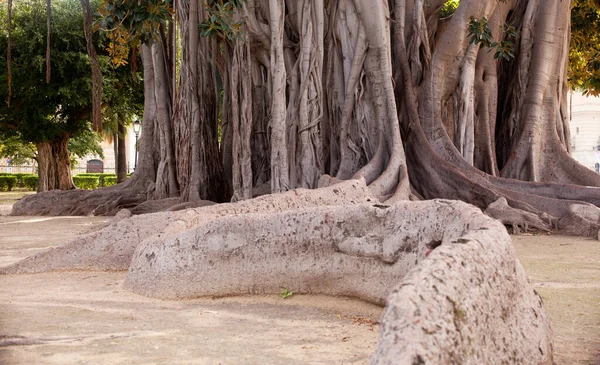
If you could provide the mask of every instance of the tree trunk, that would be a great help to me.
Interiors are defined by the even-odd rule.
[[[178,101],[174,118],[178,180],[181,187],[181,196],[184,201],[194,201],[200,199],[210,200],[220,202],[228,201],[232,195],[229,183],[226,179],[219,149],[217,130],[217,117],[218,113],[216,88],[214,75],[216,68],[209,57],[211,49],[209,40],[198,36],[198,22],[206,16],[203,3],[196,0],[191,0],[187,11],[181,9],[178,13],[180,17],[183,61],[181,70],[182,84],[179,90]]]
[[[112,135],[113,150],[115,165],[115,174],[117,174],[118,164],[119,155],[118,144],[118,133],[116,132],[115,131]]]
[[[39,171],[38,192],[54,190],[68,190],[76,188],[72,179],[70,156],[68,149],[68,143],[71,135],[65,135],[52,141],[36,143],[38,153]]]
[[[285,9],[285,4],[284,0],[269,0],[270,21],[271,43],[270,70],[272,74],[272,81],[271,88],[272,98],[271,113],[272,117],[270,125],[271,133],[271,193],[280,193],[290,189],[289,166],[287,149],[286,124],[286,69],[284,59],[284,49],[283,44]]]
[[[118,131],[115,142],[117,144],[116,167],[117,183],[124,182],[127,178],[127,163],[126,146],[125,142],[126,128],[122,123],[118,123]]]

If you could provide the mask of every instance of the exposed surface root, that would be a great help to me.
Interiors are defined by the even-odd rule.
[[[124,209],[132,209],[140,205],[145,202],[147,198],[145,194],[136,194],[134,195],[124,196],[120,196],[115,199],[110,200],[103,204],[92,210],[90,214],[96,216],[114,216],[119,210]]]
[[[521,363],[552,364],[552,346],[550,325],[541,300],[532,288],[513,250],[510,238],[500,223],[482,214],[479,209],[461,202],[442,200],[419,202],[401,202],[391,205],[373,203],[351,204],[370,196],[364,182],[351,181],[318,190],[299,190],[237,203],[217,205],[178,213],[164,213],[130,216],[127,210],[121,210],[111,227],[88,236],[88,241],[61,247],[0,270],[4,274],[35,271],[41,268],[66,269],[59,265],[75,258],[91,261],[104,257],[106,263],[126,258],[116,245],[99,245],[100,237],[110,231],[149,237],[134,249],[133,259],[127,260],[128,272],[125,287],[138,293],[154,297],[175,299],[211,295],[279,293],[283,286],[297,293],[319,293],[357,297],[387,307],[381,322],[382,333],[371,364],[414,363],[421,359],[440,364],[465,363]],[[92,252],[78,249],[82,245],[93,246],[99,256],[93,257]],[[343,205],[321,206],[326,201],[333,202],[336,196]],[[79,265],[67,269],[98,269]],[[312,202],[315,206],[306,208]]]
[[[481,212],[477,209],[460,202],[440,201],[402,202],[392,205],[374,203],[304,208],[291,211],[223,216],[176,233],[160,240],[146,240],[136,249],[125,284],[126,288],[143,295],[168,299],[191,298],[201,296],[224,296],[232,293],[243,294],[278,293],[281,287],[293,288],[295,293],[318,293],[353,296],[382,305],[393,285],[425,258],[425,252],[431,242],[450,244],[460,238],[465,232],[486,227],[504,231],[502,227],[487,219],[481,219]]]
[[[505,198],[501,197],[495,202],[489,205],[485,211],[486,214],[502,222],[503,224],[512,226],[514,234],[521,234],[520,226],[523,230],[525,234],[530,227],[547,232],[553,228],[550,222],[545,222],[538,216],[532,213],[522,210],[513,208],[509,206]]]
[[[93,190],[87,190],[79,189],[63,191],[55,190],[25,196],[13,205],[12,215],[20,216],[23,215],[37,215],[60,216],[68,215],[75,216],[84,216],[93,214],[98,215],[115,215],[119,210],[124,208],[131,209],[144,202],[148,199],[148,193],[141,185],[136,182],[140,181],[134,176],[124,183]]]
[[[562,231],[567,234],[577,235],[591,237],[598,237],[600,228],[600,211],[597,207],[586,204],[570,204],[568,208],[568,214],[561,218],[559,222]]]
[[[267,195],[235,203],[226,203],[172,212],[163,212],[133,216],[128,218],[128,210],[123,210],[108,228],[89,234],[81,236],[66,244],[35,255],[9,266],[0,269],[0,273],[29,273],[59,270],[127,270],[136,247],[144,240],[161,241],[168,236],[224,216],[257,212],[270,213],[293,210],[303,207],[310,207],[330,205],[349,205],[378,200],[370,192],[363,180],[350,180],[326,188],[314,190],[298,189],[281,194]]]

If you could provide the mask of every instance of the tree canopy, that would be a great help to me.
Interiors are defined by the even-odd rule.
[[[574,0],[571,16],[571,43],[569,65],[569,78],[571,85],[574,89],[581,90],[585,94],[596,96],[600,95],[600,37],[598,31],[600,28],[600,3],[596,0]]]
[[[90,63],[86,52],[81,23],[81,7],[76,1],[56,1],[53,7],[53,25],[51,29],[52,47],[51,45],[53,72],[50,84],[46,82],[45,27],[46,11],[45,6],[41,1],[27,0],[18,2],[13,5],[12,33],[12,97],[10,108],[4,102],[0,107],[1,128],[3,133],[9,134],[18,132],[24,141],[33,143],[48,141],[64,134],[75,135],[87,127],[85,121],[89,120],[90,96]],[[5,101],[7,97],[7,75],[4,71],[0,76],[2,79],[0,92]],[[3,27],[0,47],[4,51],[7,47],[7,36]],[[6,59],[2,58],[0,62],[2,70],[6,70]],[[6,12],[3,7],[1,15],[6,22]]]
[[[97,153],[101,151],[98,144],[99,138],[92,130],[92,81],[91,64],[83,29],[82,3],[74,0],[59,0],[52,3],[50,34],[51,72],[50,83],[46,79],[46,19],[47,11],[44,1],[35,0],[18,1],[13,5],[11,26],[11,102],[0,105],[0,134],[12,141],[19,139],[24,144],[33,143],[40,149],[41,145],[56,144],[49,151],[51,157],[41,157],[50,164],[52,160],[68,160],[69,150],[75,155],[82,156],[90,152]],[[100,65],[104,70],[103,107],[108,111],[106,121],[113,124],[122,117],[121,123],[129,123],[134,115],[142,115],[142,85],[139,74],[124,68],[117,68],[112,64],[105,48],[107,40],[97,32],[93,38],[93,45],[100,52]],[[48,180],[47,188],[71,188],[69,163],[65,162],[65,169]],[[0,65],[3,71],[0,75],[0,93],[4,100],[8,100],[8,87],[7,58],[1,58]],[[8,49],[6,28],[1,28],[0,49]],[[0,17],[7,23],[7,9],[2,7]],[[59,150],[64,150],[67,155],[62,157],[57,154]],[[52,180],[63,181],[56,185]],[[46,168],[46,173],[55,170]],[[98,3],[94,3],[92,7],[97,8]],[[58,177],[68,175],[63,179]]]

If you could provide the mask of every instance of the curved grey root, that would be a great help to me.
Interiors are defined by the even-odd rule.
[[[111,225],[99,231],[77,237],[64,245],[42,252],[11,265],[0,268],[0,274],[34,273],[47,271],[84,270],[104,271],[111,270],[127,270],[134,252],[139,243],[145,240],[159,241],[168,235],[173,235],[223,216],[257,212],[272,213],[308,207],[331,205],[348,205],[372,201],[376,201],[363,180],[349,180],[318,190],[299,189],[280,194],[267,195],[240,202],[213,205],[178,211],[161,212],[127,217],[117,216]]]
[[[434,250],[423,263],[406,275],[391,293],[381,322],[382,326],[376,351],[371,360],[371,364],[537,364],[553,365],[552,342],[552,333],[549,320],[541,299],[529,283],[525,271],[516,257],[508,234],[496,221],[486,227],[490,229],[472,230],[457,240],[455,245],[443,245]]]
[[[466,209],[461,212],[456,211],[456,203],[437,201],[392,205],[368,204],[320,207],[270,214],[251,214],[222,217],[165,239],[145,242],[138,247],[131,263],[125,286],[134,292],[148,296],[171,299],[205,296],[222,296],[234,294],[278,293],[282,287],[293,289],[295,293],[320,293],[355,296],[382,305],[391,287],[424,258],[430,242],[448,242],[461,236],[467,229],[470,215],[481,214],[477,208],[462,204]],[[452,216],[452,221],[439,219]],[[454,219],[458,213],[462,219]]]
[[[357,297],[378,304],[387,303],[380,340],[371,364],[444,364],[519,363],[552,364],[551,330],[541,300],[531,287],[523,269],[517,259],[505,228],[473,206],[459,202],[438,200],[421,202],[400,202],[390,206],[372,203],[349,206],[318,207],[270,214],[249,214],[219,218],[159,241],[146,241],[136,249],[124,286],[138,294],[167,299],[269,293],[279,293],[283,287],[299,293],[319,293]]]

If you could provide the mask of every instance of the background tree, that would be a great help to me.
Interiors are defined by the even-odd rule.
[[[127,129],[133,122],[135,118],[140,118],[143,114],[143,82],[140,73],[127,67],[115,67],[112,63],[108,70],[104,72],[103,79],[104,85],[103,90],[104,108],[102,113],[103,123],[103,135],[108,136],[107,140],[111,141],[114,145],[115,161],[115,167],[118,183],[123,182],[127,179],[128,169],[128,163],[126,153],[126,139]]]
[[[578,89],[589,95],[598,96],[600,92],[600,42],[598,31],[600,28],[600,3],[596,0],[592,1],[576,0],[573,5],[571,19],[571,43],[569,69],[569,80],[573,88]]]
[[[0,107],[0,132],[7,137],[19,138],[24,144],[34,143],[38,154],[40,176],[39,191],[74,188],[71,177],[71,156],[83,157],[90,152],[101,155],[98,137],[91,131],[92,107],[91,69],[83,29],[82,4],[73,0],[53,1],[51,36],[52,70],[50,83],[46,83],[47,71],[44,50],[46,29],[44,25],[47,4],[40,1],[29,0],[20,2],[13,7],[12,32],[12,105],[4,104]],[[134,83],[132,78],[139,76],[126,70],[118,72],[107,72],[104,100],[104,107],[111,106],[112,110],[119,110],[122,118],[131,118],[132,113],[140,113],[142,83]],[[96,35],[94,42],[103,52],[103,67],[108,70],[110,65],[102,38]],[[1,82],[0,93],[5,96],[8,92],[7,83]],[[6,37],[1,37],[0,49],[6,49]],[[8,70],[4,58],[0,63],[3,70]],[[0,79],[6,82],[8,75],[2,72]],[[1,15],[6,20],[7,13],[3,7]],[[126,173],[126,166],[122,170]]]
[[[45,4],[39,1],[22,1],[14,4],[12,24],[12,100],[10,108],[4,103],[0,108],[1,129],[4,133],[17,135],[25,142],[35,143],[38,153],[40,178],[39,183],[39,191],[74,188],[71,175],[68,145],[70,138],[86,130],[90,112],[89,60],[85,51],[85,40],[82,33],[82,18],[80,5],[73,1],[58,1],[53,4],[51,36],[52,70],[50,83],[46,82],[46,67],[45,42],[47,30]],[[5,99],[7,93],[6,82],[2,82],[0,92]],[[4,51],[7,47],[6,38],[3,35],[0,47]],[[6,70],[7,64],[2,59],[2,69]],[[0,77],[7,80],[4,72]],[[6,14],[3,10],[2,16],[6,20]]]
[[[11,159],[11,164],[15,165],[32,164],[37,161],[37,152],[34,144],[30,143],[24,144],[18,136],[12,136],[7,138],[3,138],[0,135],[0,158]]]
[[[0,134],[0,157],[10,159],[12,165],[23,165],[36,166],[38,159],[36,144],[24,142],[18,133],[9,133],[8,136]],[[69,149],[71,165],[75,166],[77,160],[91,154],[104,158],[102,147],[100,146],[101,139],[99,135],[88,128],[69,140],[68,151]]]

